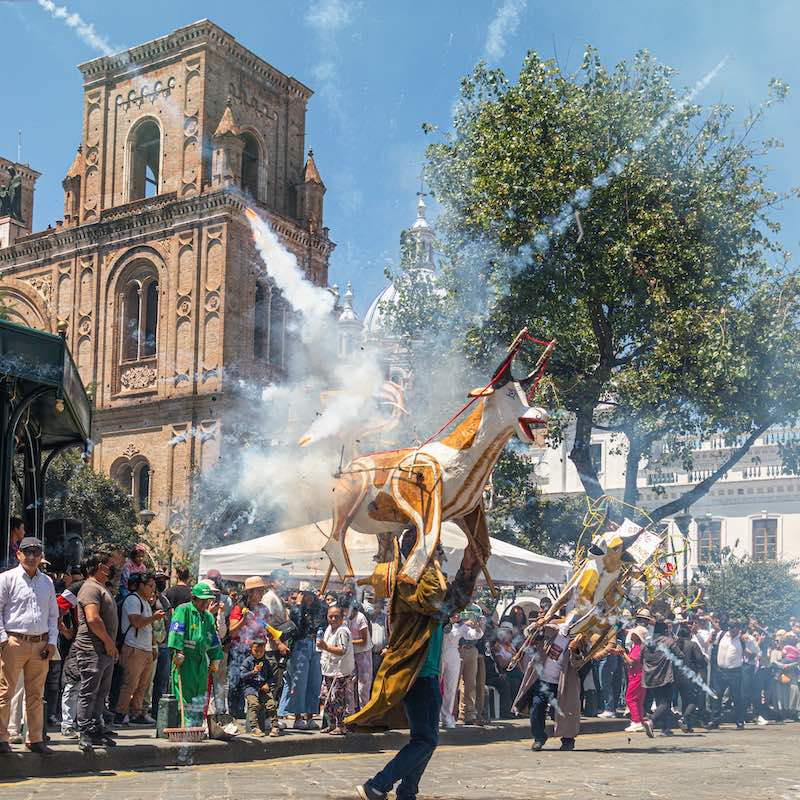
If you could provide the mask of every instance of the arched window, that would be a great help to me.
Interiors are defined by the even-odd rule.
[[[150,504],[150,466],[145,460],[134,469],[135,481],[135,494],[134,498],[137,506],[140,510],[149,508]]]
[[[245,132],[240,135],[244,142],[244,147],[242,153],[241,174],[242,188],[245,192],[250,194],[254,199],[259,200],[259,183],[260,149],[256,138],[250,133]]]
[[[155,356],[157,352],[157,344],[159,289],[158,279],[151,267],[145,266],[125,281],[122,289],[121,314],[121,357],[123,361],[135,361]]]
[[[278,291],[273,290],[270,299],[269,328],[269,364],[279,367],[284,367],[284,359],[286,324],[286,303]]]
[[[267,356],[267,349],[269,326],[269,288],[259,281],[256,285],[254,309],[254,328],[253,332],[254,342],[254,358],[261,360],[266,360]]]
[[[159,126],[154,120],[148,119],[136,127],[131,136],[129,158],[130,168],[129,191],[129,200],[132,201],[152,197],[159,193],[160,162],[160,148],[161,138]]]
[[[150,505],[150,466],[148,460],[138,455],[133,462],[126,460],[122,461],[112,471],[112,477],[115,481],[131,499],[138,510],[148,509]]]

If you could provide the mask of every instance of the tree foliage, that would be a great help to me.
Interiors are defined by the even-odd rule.
[[[96,472],[84,462],[77,450],[68,450],[56,457],[48,469],[46,481],[46,511],[48,519],[65,517],[80,520],[85,524],[84,543],[87,548],[103,545],[127,551],[141,536],[141,527],[132,500],[118,484],[103,473]]]
[[[797,575],[798,562],[794,561],[754,561],[747,557],[737,557],[726,551],[718,563],[702,565],[698,568],[697,582],[704,590],[704,605],[710,610],[728,612],[729,616],[746,620],[751,614],[769,627],[786,627],[790,615],[796,615],[800,609],[800,582]]]
[[[430,292],[428,309],[413,308],[419,293],[400,292],[396,319],[405,319],[403,333],[434,340],[435,347],[461,350],[485,375],[500,345],[506,345],[522,327],[559,342],[551,367],[551,403],[570,412],[551,429],[555,441],[565,434],[565,423],[575,427],[570,456],[590,497],[604,493],[591,458],[591,431],[601,428],[618,434],[627,458],[625,501],[638,503],[637,475],[641,462],[691,465],[691,441],[717,433],[737,440],[712,475],[678,499],[650,510],[656,521],[701,498],[771,424],[794,421],[800,410],[799,282],[787,269],[772,210],[787,198],[766,188],[766,158],[777,141],[751,141],[770,105],[786,96],[786,85],[773,80],[767,101],[738,125],[732,107],[720,103],[704,108],[685,99],[673,88],[674,71],[644,52],[608,71],[591,48],[575,75],[563,74],[556,63],[528,54],[516,83],[481,64],[464,82],[452,133],[428,148],[428,178],[444,211],[437,224],[445,253],[439,295]]]

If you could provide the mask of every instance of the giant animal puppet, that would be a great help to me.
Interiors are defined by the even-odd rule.
[[[515,433],[523,443],[530,444],[543,435],[549,417],[545,410],[531,406],[528,397],[555,343],[550,343],[532,372],[523,379],[512,378],[511,364],[523,341],[524,331],[517,337],[487,386],[469,393],[473,401],[470,412],[451,433],[416,448],[392,450],[364,455],[354,459],[341,471],[333,489],[333,519],[331,536],[323,549],[342,578],[352,577],[353,572],[346,546],[346,532],[351,528],[365,534],[391,534],[396,536],[409,527],[417,529],[416,541],[398,576],[398,580],[416,584],[439,543],[442,521],[453,520],[464,531],[472,548],[477,548],[483,561],[489,557],[490,546],[483,506],[484,487],[506,443]]]
[[[626,565],[634,567],[639,565],[628,551],[642,533],[642,528],[627,524],[618,530],[608,530],[594,537],[583,562],[575,571],[545,615],[531,625],[527,632],[532,639],[541,628],[555,618],[563,615],[562,623],[571,640],[571,648],[575,649],[582,644],[586,645],[584,662],[604,647],[612,636],[614,622],[624,595],[626,583],[632,576]],[[512,669],[519,659],[515,656],[508,668]],[[523,647],[518,650],[519,658],[524,651]]]

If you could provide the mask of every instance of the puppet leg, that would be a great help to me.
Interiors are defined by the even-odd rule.
[[[440,541],[442,514],[442,470],[437,461],[423,454],[416,453],[413,458],[402,463],[392,474],[391,494],[397,506],[409,519],[417,530],[417,539],[403,567],[398,575],[398,579],[413,583],[417,583]]]
[[[364,471],[351,475],[343,476],[337,483],[334,489],[333,517],[331,535],[322,549],[328,556],[342,579],[351,577],[353,573],[351,563],[345,545],[345,535],[351,523],[358,511],[367,493],[369,485],[369,473]]]
[[[454,520],[466,535],[468,542],[468,547],[472,552],[476,561],[480,566],[492,595],[498,597],[499,593],[488,570],[487,563],[491,553],[491,545],[483,507],[481,503],[473,511],[458,519]]]

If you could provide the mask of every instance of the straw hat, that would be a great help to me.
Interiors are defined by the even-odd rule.
[[[267,589],[266,585],[263,580],[260,576],[252,576],[245,579],[244,586],[244,590],[246,591],[254,589]]]
[[[646,607],[642,607],[636,612],[635,617],[637,619],[645,619],[649,621],[654,623],[656,621],[650,610]]]
[[[637,626],[630,630],[630,634],[638,637],[641,644],[645,644],[647,641],[649,636],[649,632],[647,628],[643,626]]]

